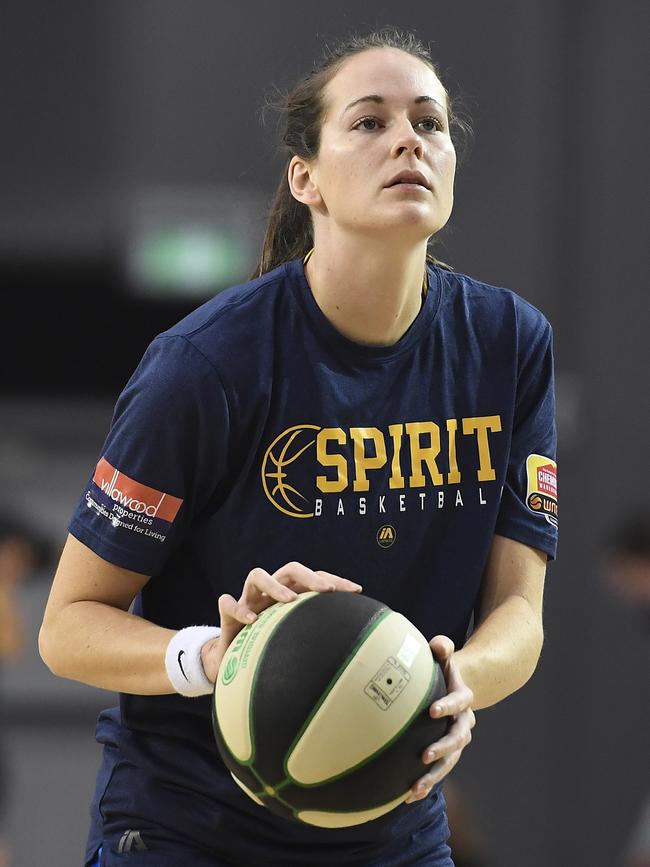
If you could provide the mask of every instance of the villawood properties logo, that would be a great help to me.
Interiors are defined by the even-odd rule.
[[[299,424],[282,431],[266,449],[261,465],[261,481],[266,498],[278,510],[289,517],[306,519],[317,518],[326,513],[343,516],[351,509],[362,516],[373,511],[380,515],[393,511],[426,510],[428,496],[434,508],[463,507],[465,498],[471,497],[481,506],[487,505],[487,493],[497,487],[483,484],[496,481],[492,450],[502,429],[500,415],[445,419],[439,424],[431,420],[391,424],[386,429],[375,427],[322,427],[312,424]],[[390,541],[387,536],[377,543],[385,545]],[[465,484],[462,493],[459,486],[462,480]]]
[[[97,465],[92,481],[98,490],[97,494],[94,498],[89,490],[86,496],[87,505],[101,515],[109,519],[115,528],[119,526],[154,538],[164,542],[165,536],[158,531],[173,522],[184,500],[138,482],[117,469],[103,457]]]

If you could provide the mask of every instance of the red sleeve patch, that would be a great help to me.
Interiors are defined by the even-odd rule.
[[[144,514],[150,517],[164,520],[170,523],[173,522],[184,500],[145,485],[131,478],[115,468],[103,456],[97,465],[93,480],[96,485],[104,494],[127,510],[139,514]]]

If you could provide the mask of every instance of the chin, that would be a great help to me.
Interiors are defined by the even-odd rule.
[[[437,232],[446,224],[448,217],[436,212],[432,212],[432,208],[424,208],[418,203],[403,203],[397,208],[391,208],[390,212],[385,211],[368,219],[371,215],[367,212],[363,214],[363,218],[347,222],[347,228],[356,234],[366,235],[370,237],[381,238],[388,236],[388,240],[395,241],[397,235],[403,235],[406,240],[412,242],[426,241],[429,237]],[[345,224],[341,222],[340,227],[344,228]]]
[[[406,231],[411,235],[423,240],[428,238],[437,232],[443,227],[447,220],[443,220],[439,214],[432,214],[430,210],[425,211],[420,207],[414,207],[409,205],[405,207],[400,207],[399,212],[391,214],[390,218],[386,220],[385,227],[393,231]]]

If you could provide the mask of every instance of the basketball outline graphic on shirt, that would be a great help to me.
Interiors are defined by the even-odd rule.
[[[322,427],[312,424],[305,424],[294,426],[285,430],[276,437],[266,451],[262,463],[262,483],[267,497],[274,506],[288,516],[300,518],[314,518],[314,512],[307,513],[290,500],[287,491],[308,502],[307,498],[291,485],[284,481],[288,474],[283,469],[295,461],[308,449],[316,444],[316,437],[287,458],[287,453],[296,438],[305,430],[320,431]],[[273,449],[286,438],[286,440],[278,457],[273,454]],[[279,504],[275,498],[276,494],[280,495],[284,501],[293,511],[290,511]],[[272,491],[268,489],[267,479],[273,479],[276,483]],[[275,467],[275,471],[269,472],[267,468],[269,459]]]

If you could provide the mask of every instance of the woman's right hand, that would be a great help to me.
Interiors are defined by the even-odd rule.
[[[297,562],[290,562],[271,574],[259,567],[252,570],[247,577],[239,600],[228,594],[220,596],[218,602],[220,617],[221,635],[203,646],[201,653],[203,668],[209,680],[215,682],[221,662],[229,645],[243,627],[254,622],[261,611],[277,602],[290,602],[297,598],[298,594],[306,591],[329,592],[340,591],[361,593],[362,585],[323,571],[314,571]]]

